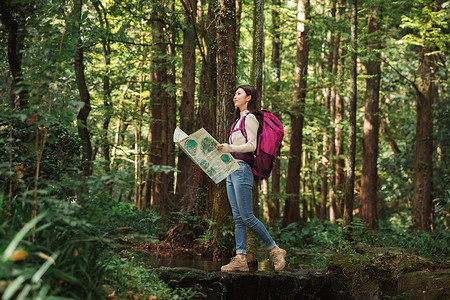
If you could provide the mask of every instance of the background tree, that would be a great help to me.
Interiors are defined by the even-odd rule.
[[[356,123],[357,101],[357,0],[352,0],[351,5],[351,60],[351,66],[350,70],[351,74],[351,88],[349,111],[349,126],[348,149],[346,165],[347,169],[346,187],[345,194],[345,206],[343,227],[347,226],[351,224],[353,217],[354,194],[355,176],[355,166],[356,144]]]
[[[183,1],[185,14],[184,18],[185,22],[185,27],[183,31],[182,66],[182,95],[179,116],[180,114],[180,128],[187,133],[194,133],[195,121],[194,115],[195,103],[194,95],[195,93],[196,55],[195,51],[196,47],[196,33],[194,29],[196,21],[197,1],[193,0],[191,1]],[[177,201],[175,207],[178,211],[182,206],[182,197],[186,203],[191,202],[195,196],[195,188],[193,185],[193,178],[194,164],[184,152],[180,151],[178,158],[178,168],[180,171],[177,177]]]
[[[329,147],[329,143],[334,141],[331,140],[329,125],[331,121],[331,105],[333,74],[334,59],[336,59],[335,54],[336,33],[332,25],[331,27],[328,48],[329,49],[328,53],[323,53],[324,56],[327,55],[327,62],[325,70],[322,72],[326,75],[323,76],[324,80],[330,81],[323,88],[325,119],[325,123],[323,127],[322,148],[322,155],[321,186],[321,199],[319,208],[317,211],[317,217],[324,220],[327,218],[327,208],[329,176],[329,164],[331,159],[331,152]],[[331,19],[333,22],[336,17],[336,0],[331,0]]]
[[[272,0],[272,46],[271,61],[272,75],[271,80],[273,85],[273,93],[277,96],[271,99],[272,110],[279,119],[281,117],[280,110],[280,102],[281,100],[279,96],[281,89],[281,48],[282,42],[280,18],[281,1],[277,0]],[[269,200],[268,207],[269,220],[271,224],[275,224],[279,218],[280,212],[280,186],[281,182],[280,163],[280,159],[278,156],[274,163],[272,172],[271,191],[271,196]],[[272,90],[272,88],[269,92],[269,94]]]
[[[9,100],[13,108],[23,108],[28,102],[25,100],[26,88],[22,87],[20,83],[23,83],[22,70],[22,52],[24,45],[24,41],[26,33],[26,11],[33,10],[32,6],[5,0],[0,2],[0,16],[2,24],[5,26],[8,33],[8,47],[7,51],[8,57],[9,69],[12,75],[9,93]]]
[[[74,33],[77,40],[75,48],[74,59],[75,65],[74,63],[77,86],[79,93],[80,99],[83,104],[77,116],[77,122],[78,132],[82,142],[82,163],[83,171],[82,176],[85,177],[92,175],[92,150],[91,139],[88,126],[88,119],[91,109],[90,96],[85,78],[84,57],[83,53],[84,51],[81,36],[82,10],[82,0],[77,0],[74,4],[74,8],[73,12],[74,18]]]
[[[419,29],[422,33],[420,38],[416,39],[415,44],[419,45],[418,55],[419,61],[417,72],[418,77],[416,114],[417,116],[415,146],[414,173],[413,221],[414,228],[424,230],[430,230],[432,190],[432,156],[434,151],[433,140],[433,110],[432,106],[436,98],[435,78],[436,66],[436,52],[439,51],[440,35],[433,32],[437,24],[433,24],[433,18],[424,17],[427,13],[435,14],[440,10],[437,1],[420,1],[415,20],[416,24],[414,29]],[[409,40],[414,38],[410,35]]]
[[[371,8],[368,18],[368,30],[369,38],[367,42],[367,46],[369,50],[369,57],[366,66],[366,72],[367,76],[366,83],[365,108],[363,134],[363,145],[362,170],[359,209],[361,219],[372,228],[377,228],[377,176],[378,141],[380,123],[379,114],[380,81],[381,77],[381,61],[377,56],[376,51],[381,48],[381,39],[379,35],[380,26],[379,13],[376,8]]]
[[[309,18],[309,0],[298,0],[297,42],[297,58],[295,70],[295,80],[291,119],[290,146],[290,157],[288,167],[286,189],[287,197],[284,212],[283,225],[286,226],[291,223],[300,221],[299,196],[300,188],[299,184],[300,180],[301,156],[302,152],[303,124],[304,119],[307,78],[309,48],[308,39],[308,28],[305,24]]]
[[[218,141],[226,141],[228,137],[233,114],[233,98],[236,86],[236,27],[235,4],[234,0],[218,0],[218,7],[217,32],[217,89],[216,116],[216,127],[215,136]],[[227,197],[225,182],[223,182],[213,187],[213,200],[212,217],[219,231],[230,221],[230,208]]]
[[[331,189],[330,194],[330,219],[333,223],[337,218],[342,218],[342,210],[344,206],[343,201],[344,189],[344,159],[345,155],[344,148],[344,118],[345,106],[343,94],[343,90],[346,85],[346,73],[345,60],[347,55],[345,49],[344,43],[349,39],[344,37],[348,34],[349,26],[346,20],[347,13],[346,12],[348,1],[342,0],[338,0],[337,21],[341,25],[341,30],[337,32],[336,42],[334,50],[334,61],[333,72],[337,79],[337,85],[334,86],[331,108],[332,112],[331,114],[334,119],[333,123],[334,131],[334,142],[331,150],[333,159],[332,166],[334,173],[332,181],[334,184]]]

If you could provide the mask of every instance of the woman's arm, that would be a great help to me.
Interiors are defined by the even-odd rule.
[[[255,115],[251,114],[248,114],[245,119],[245,128],[247,135],[247,142],[245,142],[245,138],[240,131],[235,132],[241,134],[236,140],[242,143],[234,143],[231,145],[226,143],[219,145],[217,149],[227,153],[234,152],[239,152],[243,153],[248,152],[252,152],[256,150],[257,140],[257,134],[259,126],[259,123]]]

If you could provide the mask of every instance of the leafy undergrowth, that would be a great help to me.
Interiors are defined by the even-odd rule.
[[[150,271],[137,261],[135,261],[133,251],[124,250],[113,254],[105,261],[107,274],[106,283],[104,289],[108,299],[192,299],[201,297],[203,294],[195,289],[195,287],[186,289],[182,288],[172,288],[166,283],[161,280],[156,273]]]
[[[194,287],[187,289],[175,289],[164,282],[136,257],[140,252],[179,257],[196,257],[200,254],[209,259],[215,258],[217,253],[233,253],[233,224],[219,231],[211,220],[191,215],[185,212],[171,214],[165,221],[155,212],[150,210],[142,211],[127,203],[118,203],[102,194],[92,197],[82,206],[70,201],[63,201],[49,198],[40,200],[41,214],[33,220],[28,206],[16,200],[10,214],[2,214],[0,232],[0,291],[5,299],[24,299],[28,297],[86,299],[108,298],[113,299],[191,299],[202,296]],[[368,229],[356,218],[354,223],[345,231],[339,223],[333,224],[316,220],[299,225],[294,223],[285,228],[269,227],[269,231],[280,246],[288,250],[288,267],[295,268],[311,267],[327,269],[337,254],[347,256],[346,263],[352,268],[353,277],[365,281],[367,274],[396,279],[412,271],[448,269],[450,253],[450,232],[438,226],[430,233],[412,231],[405,227],[397,226],[402,222],[380,223],[380,228],[376,231]]]

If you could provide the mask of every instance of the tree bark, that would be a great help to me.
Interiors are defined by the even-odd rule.
[[[335,41],[336,42],[334,29],[332,29],[330,37],[329,48],[330,49],[328,54],[326,71],[327,71],[325,78],[328,78],[329,82],[328,86],[324,87],[324,99],[325,121],[327,125],[323,127],[322,148],[322,158],[321,162],[322,166],[321,175],[321,195],[320,208],[318,212],[318,218],[324,220],[327,218],[328,183],[329,179],[328,175],[329,169],[329,164],[331,157],[329,149],[330,136],[329,133],[330,130],[328,124],[330,124],[331,116],[331,109],[330,105],[331,99],[331,91],[332,87],[331,83],[333,75],[333,68],[335,56],[334,57]],[[336,16],[336,0],[332,1],[331,17],[333,20]]]
[[[380,29],[377,12],[373,7],[369,13],[368,26],[368,33],[370,37],[368,43],[369,54],[371,56],[366,64],[366,73],[367,75],[366,84],[365,108],[363,134],[363,153],[362,162],[363,160],[361,183],[359,209],[360,218],[372,229],[377,228],[377,169],[378,147],[380,122],[379,113],[379,100],[381,72],[381,61],[371,51],[380,49],[381,45],[379,37],[377,33]]]
[[[203,127],[209,132],[215,132],[215,106],[217,94],[217,74],[216,51],[217,48],[216,33],[215,7],[217,2],[214,0],[209,0],[208,9],[206,19],[203,15],[199,21],[203,24],[201,36],[203,37],[202,44],[206,50],[205,55],[201,62],[201,70],[199,78],[199,107],[197,111],[197,129]],[[213,184],[207,175],[202,172],[197,172],[195,180],[195,185],[201,187],[203,191],[207,193],[203,214],[209,218],[211,215],[211,209],[213,200],[212,195]],[[194,207],[192,203],[192,208]]]
[[[303,138],[302,134],[304,118],[307,79],[307,75],[309,52],[309,45],[307,37],[308,29],[305,25],[309,18],[307,11],[309,8],[309,0],[298,0],[298,7],[297,32],[297,54],[295,72],[294,94],[292,107],[291,122],[290,147],[290,158],[288,164],[288,170],[286,186],[287,197],[284,211],[283,226],[286,226],[294,222],[301,222],[299,205],[301,157],[302,153],[302,142]]]
[[[142,81],[139,85],[140,87],[139,94],[135,95],[134,112],[133,122],[135,133],[134,157],[135,159],[134,163],[135,167],[135,182],[134,202],[135,206],[142,210],[143,209],[142,192],[142,187],[141,158],[142,160],[141,151],[142,121],[142,101],[141,97],[142,93]],[[135,83],[135,90],[138,90],[138,88]]]
[[[81,38],[78,38],[75,50],[74,58],[74,62],[76,81],[79,93],[80,99],[84,106],[80,110],[77,116],[77,125],[78,133],[82,142],[82,173],[83,177],[89,177],[92,173],[92,148],[88,126],[88,122],[87,121],[91,110],[90,99],[90,95],[86,83],[84,72],[83,50]],[[81,34],[81,28],[82,0],[76,0],[74,6],[74,19],[75,29],[78,36]]]
[[[251,73],[252,83],[256,90],[258,102],[258,107],[261,107],[262,92],[263,84],[264,47],[264,0],[254,0],[253,27],[252,66]],[[248,253],[247,257],[249,264],[257,264],[258,236],[251,230],[248,235]],[[259,184],[255,179],[253,187],[252,199],[253,205],[253,212],[256,217],[259,218]]]
[[[151,113],[149,132],[151,136],[150,157],[150,164],[148,168],[151,175],[151,189],[150,205],[153,209],[158,204],[164,217],[167,212],[167,203],[164,203],[160,196],[166,193],[161,191],[162,176],[160,172],[153,173],[152,166],[157,166],[162,165],[163,139],[163,114],[165,94],[164,86],[167,81],[167,71],[166,64],[167,44],[164,37],[164,25],[160,19],[154,21],[152,33],[152,40],[155,45],[154,55],[152,55],[152,68],[151,101],[150,105]],[[157,12],[161,15],[165,12]]]
[[[21,64],[22,65],[22,52],[24,44],[24,28],[20,27],[22,24],[21,20],[26,17],[21,14],[22,9],[17,3],[13,6],[10,1],[1,1],[0,3],[0,19],[3,25],[5,26],[8,33],[8,60],[9,66],[12,76],[12,80],[9,93],[9,100],[12,107],[18,109],[22,108],[27,105],[28,102],[25,97],[27,93],[26,89],[22,89],[18,94],[16,90],[23,85]],[[16,11],[13,10],[17,7]]]
[[[355,178],[355,167],[356,145],[356,122],[357,100],[357,25],[357,0],[351,0],[351,47],[352,51],[351,55],[350,78],[351,76],[350,97],[349,122],[348,151],[346,165],[347,171],[344,213],[343,224],[344,228],[350,225],[353,219],[354,190]]]
[[[217,93],[216,116],[216,129],[215,134],[216,138],[219,142],[223,142],[227,141],[230,127],[233,117],[233,98],[236,86],[236,29],[235,0],[218,0],[217,35]],[[218,232],[221,232],[223,226],[228,225],[231,212],[227,197],[225,182],[223,181],[213,187],[213,199],[212,218],[216,225]],[[215,256],[220,255],[216,251]]]
[[[275,94],[279,94],[280,90],[281,64],[280,51],[281,53],[280,15],[279,11],[281,8],[281,0],[272,0],[272,29],[273,33],[272,44],[272,58],[271,62],[272,66],[272,75],[273,89]],[[273,226],[278,221],[280,209],[280,184],[281,180],[280,165],[280,158],[276,157],[272,171],[271,188],[271,197],[269,197],[269,221]],[[279,101],[276,100],[272,102],[272,107],[276,116],[281,120],[279,112]]]
[[[432,106],[436,98],[436,94],[434,82],[435,78],[435,55],[431,54],[433,49],[426,47],[421,47],[419,55],[419,59],[418,74],[419,82],[417,86],[418,91],[416,115],[417,116],[416,133],[416,149],[414,161],[414,190],[412,214],[413,220],[413,228],[428,231],[430,230],[432,197],[431,193],[432,189],[432,168],[433,162],[432,158],[433,152],[433,113]]]
[[[335,86],[334,101],[334,126],[335,130],[334,135],[334,143],[333,148],[334,152],[333,167],[334,165],[333,188],[333,193],[330,205],[330,221],[332,222],[341,217],[341,207],[343,207],[344,181],[344,169],[345,165],[344,154],[344,146],[343,123],[345,111],[345,107],[344,98],[341,94],[343,87],[342,79],[344,78],[345,64],[343,60],[345,56],[344,50],[343,39],[339,33],[336,39],[335,73],[339,83]],[[338,0],[337,21],[340,22],[345,18],[346,0]]]
[[[235,5],[236,25],[236,49],[239,49],[240,45],[240,36],[241,36],[240,32],[241,24],[242,6],[242,0],[235,0]]]
[[[186,0],[185,13],[184,17],[185,25],[183,32],[182,63],[182,76],[181,80],[182,86],[182,96],[179,110],[180,120],[180,128],[185,132],[189,134],[193,133],[195,128],[195,120],[194,116],[195,104],[194,93],[195,95],[195,76],[196,60],[195,56],[196,42],[196,37],[194,28],[196,20],[197,0]],[[177,176],[177,180],[175,210],[179,210],[189,202],[195,198],[195,187],[193,187],[193,174],[195,166],[192,161],[183,151],[179,151],[178,158],[178,170],[180,171]]]
[[[111,93],[111,83],[109,75],[109,69],[111,65],[111,52],[110,39],[102,35],[101,42],[103,51],[105,67],[103,78],[103,103],[105,110],[104,120],[102,127],[102,142],[103,156],[106,162],[105,161],[104,169],[106,173],[110,173],[110,142],[108,137],[108,133],[109,125],[111,121],[112,112]],[[96,10],[98,17],[99,22],[101,27],[106,31],[108,31],[110,27],[106,12],[101,2],[99,1],[93,1],[93,4]],[[110,192],[111,194],[112,185],[109,185]]]
[[[173,133],[177,125],[177,98],[176,93],[172,92],[173,93],[168,92],[165,96],[166,108],[166,122],[167,132],[166,137],[167,143],[166,147],[167,151],[167,159],[164,157],[164,163],[169,166],[175,168],[176,162],[176,146],[173,142]],[[174,198],[175,192],[175,170],[167,173],[163,174],[163,181],[166,193],[167,201]],[[168,53],[167,53],[169,61],[174,61],[177,56],[176,48],[177,28],[173,27],[170,33],[170,39],[171,41],[167,49]],[[176,68],[175,64],[168,64],[167,71],[167,85],[174,87],[176,84]],[[176,13],[174,2],[172,2],[171,7],[172,15]]]

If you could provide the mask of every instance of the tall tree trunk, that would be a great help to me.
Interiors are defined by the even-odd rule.
[[[305,167],[309,162],[308,157],[309,159],[309,155],[306,150],[302,152],[302,164],[300,177],[301,179],[301,194],[302,210],[301,219],[307,221],[308,217],[308,190],[307,177],[308,173]]]
[[[330,221],[334,223],[336,219],[341,217],[341,207],[343,207],[344,179],[344,167],[345,163],[344,158],[344,146],[343,125],[342,123],[344,119],[344,99],[341,94],[342,86],[343,86],[342,79],[344,76],[345,69],[344,65],[344,47],[341,35],[339,32],[336,37],[334,73],[338,79],[338,83],[335,87],[333,101],[334,120],[333,125],[335,129],[333,134],[334,142],[332,147],[333,155],[333,162],[332,162],[334,173],[332,181],[333,185],[333,190],[331,195],[330,193]],[[337,21],[340,22],[345,18],[346,0],[338,0]]]
[[[13,4],[9,1],[2,0],[0,3],[0,17],[1,23],[5,26],[8,33],[8,60],[9,66],[12,76],[12,80],[9,93],[9,99],[11,107],[19,109],[24,107],[28,102],[25,97],[27,93],[27,89],[23,88],[22,71],[21,67],[22,63],[22,52],[24,44],[24,36],[25,30],[20,26],[25,22],[21,22],[26,18],[22,14],[23,8],[21,8],[19,2]],[[16,91],[21,88],[18,93]]]
[[[77,123],[78,133],[82,142],[82,173],[83,177],[89,177],[92,173],[92,149],[89,130],[87,121],[91,110],[90,97],[85,78],[84,71],[83,51],[81,39],[79,36],[76,46],[74,57],[74,62],[76,81],[79,93],[80,99],[84,106],[80,110],[77,116]],[[82,0],[76,0],[74,6],[74,23],[77,36],[81,35],[81,30]]]
[[[119,146],[120,145],[121,145],[123,141],[122,136],[122,130],[124,126],[124,122],[123,117],[119,114],[118,118],[116,122],[115,129],[113,145],[111,156],[110,169],[114,168],[115,164],[114,163],[115,159],[117,156],[117,150]],[[130,84],[130,80],[125,87],[123,89],[121,96],[120,96],[118,108],[122,110],[123,102],[123,101],[128,91]]]
[[[167,93],[166,98],[166,111],[167,118],[166,122],[167,132],[167,161],[164,159],[165,164],[174,168],[176,164],[176,147],[174,142],[173,144],[173,133],[177,125],[177,98],[176,93],[172,92],[173,93]],[[166,174],[163,174],[163,183],[166,188],[166,193],[165,197],[168,198],[166,202],[175,195],[175,171],[172,171]],[[176,48],[177,28],[173,27],[172,26],[170,34],[170,44],[167,49],[168,53],[167,53],[169,61],[174,61],[177,56]],[[168,71],[167,78],[167,85],[174,87],[176,84],[176,66],[172,63],[167,66]],[[176,13],[175,6],[175,1],[171,1],[171,11],[172,15]]]
[[[142,196],[142,188],[141,181],[142,183],[141,174],[141,151],[142,115],[142,101],[141,97],[142,93],[142,77],[141,79],[139,95],[135,95],[134,114],[133,120],[135,133],[135,145],[134,149],[135,155],[134,154],[135,160],[134,162],[135,166],[135,190],[134,197],[135,195],[134,203],[139,209],[143,209],[143,204],[141,196]],[[138,88],[135,83],[135,90],[139,89]]]
[[[152,55],[152,66],[153,68],[151,92],[151,102],[150,106],[151,112],[150,128],[149,131],[151,135],[151,147],[150,149],[151,157],[150,161],[153,166],[157,166],[162,164],[162,140],[163,114],[162,110],[164,105],[163,101],[165,92],[164,87],[167,80],[166,57],[166,49],[167,45],[164,38],[164,25],[161,20],[157,19],[154,23],[153,35],[152,40],[155,45],[154,55]],[[161,173],[156,172],[151,177],[151,196],[150,205],[152,208],[159,204],[160,211],[164,211],[167,203],[163,203],[160,197],[163,193],[161,190]],[[158,12],[160,17],[166,12]],[[150,170],[152,166],[150,164],[148,172],[153,172]]]
[[[361,184],[359,209],[360,217],[370,228],[377,229],[377,169],[378,147],[380,122],[379,113],[379,99],[381,72],[381,62],[374,54],[371,50],[381,49],[381,45],[379,37],[377,33],[381,28],[377,19],[378,15],[376,10],[372,8],[369,14],[368,25],[368,33],[371,37],[368,42],[369,53],[370,57],[366,65],[366,70],[367,76],[366,83],[365,112],[363,132],[363,162]]]
[[[194,27],[196,20],[197,0],[187,0],[185,7],[185,17],[184,15],[185,26],[183,32],[182,63],[182,76],[181,80],[182,86],[182,96],[179,110],[180,120],[180,128],[184,131],[189,134],[193,133],[195,128],[195,120],[194,115],[195,101],[194,97],[195,91],[195,78],[196,59],[195,55],[196,43],[196,37]],[[187,204],[190,200],[195,198],[195,187],[193,187],[193,174],[195,166],[192,161],[183,151],[179,151],[178,160],[178,170],[180,171],[177,176],[176,198],[175,209],[180,210],[183,206],[187,206]],[[183,204],[183,197],[186,204]]]
[[[435,100],[436,96],[435,86],[434,82],[435,78],[435,55],[431,53],[435,50],[427,47],[421,47],[419,55],[419,61],[418,72],[419,82],[417,86],[418,92],[416,114],[417,118],[416,131],[416,146],[414,162],[414,190],[412,214],[413,220],[413,227],[417,229],[430,231],[432,194],[432,167],[433,163],[432,159],[433,149],[433,115],[432,106]]]
[[[335,139],[336,141],[335,127],[336,105],[336,99],[338,92],[339,88],[335,81],[331,88],[331,91],[329,107],[329,118],[331,130],[330,134],[329,153],[329,165],[330,173],[328,198],[329,200],[329,218],[331,223],[334,223],[336,218],[336,154]],[[335,46],[333,49],[333,58],[334,58],[332,70],[332,77],[337,80],[337,76],[339,65],[339,56],[340,40],[340,36],[341,35],[337,34],[335,40]]]
[[[169,127],[169,116],[168,118],[169,111],[168,109],[173,98],[165,91],[165,88],[163,88],[164,92],[162,94],[161,120],[161,150],[160,154],[161,160],[161,165],[165,166],[169,165],[169,144],[174,144],[171,138],[173,135],[173,131],[171,132],[168,131]],[[159,185],[160,189],[159,197],[160,199],[160,214],[163,216],[167,216],[170,210],[169,205],[169,187],[170,177],[168,173],[162,172],[160,175],[161,181]],[[167,59],[164,64],[163,70],[161,71],[163,86],[167,86],[169,82],[169,71]],[[166,50],[169,48],[166,46]],[[168,55],[167,51],[165,55]]]
[[[302,134],[304,118],[307,79],[307,75],[309,52],[309,45],[307,37],[308,29],[305,24],[309,19],[309,0],[298,0],[298,7],[297,30],[297,54],[295,72],[294,94],[292,107],[291,122],[290,147],[290,158],[288,164],[288,170],[286,186],[287,197],[284,211],[283,226],[287,226],[291,223],[301,221],[299,207],[300,177],[302,146]]]
[[[326,125],[323,129],[322,157],[321,184],[321,196],[320,207],[318,215],[319,219],[325,220],[327,216],[328,182],[329,163],[331,158],[329,147],[330,138],[329,133],[330,130],[328,125],[331,119],[331,110],[330,106],[332,85],[331,84],[332,80],[334,60],[335,38],[336,35],[333,29],[330,36],[329,51],[327,61],[327,73],[325,78],[328,78],[328,86],[324,87],[324,99],[325,121]],[[332,0],[331,18],[332,16],[333,20],[336,16],[336,0]]]
[[[252,66],[251,75],[252,83],[256,90],[258,102],[258,107],[261,107],[262,90],[263,80],[264,50],[264,0],[254,0],[253,27]],[[247,237],[249,249],[247,257],[249,264],[257,264],[257,260],[258,236],[252,231],[250,231]],[[259,215],[259,183],[255,179],[253,186],[252,200],[253,202],[253,213],[258,219]]]
[[[273,33],[272,44],[272,58],[271,62],[272,66],[272,74],[273,89],[275,94],[278,95],[280,91],[281,63],[281,56],[280,58],[281,46],[280,21],[280,15],[279,11],[281,8],[281,0],[272,0],[272,29]],[[278,221],[280,209],[280,183],[281,179],[280,166],[280,158],[277,157],[272,170],[272,176],[271,187],[272,191],[268,206],[269,206],[269,222],[273,225]],[[275,115],[281,119],[279,113],[280,105],[276,98],[272,103],[272,107],[274,110]]]
[[[235,0],[219,0],[217,8],[218,10],[217,25],[217,94],[216,117],[216,126],[215,137],[219,142],[223,142],[227,141],[229,130],[233,116],[233,104],[232,100],[236,86],[236,29]],[[213,198],[212,219],[216,224],[218,232],[221,232],[223,226],[228,225],[231,210],[227,198],[226,186],[224,180],[213,188]]]
[[[235,5],[236,5],[235,9],[236,13],[235,12],[236,18],[236,49],[239,49],[240,45],[240,39],[241,33],[240,35],[241,24],[242,6],[242,0],[235,0]]]
[[[351,57],[350,75],[351,79],[350,94],[349,124],[348,151],[346,164],[347,172],[345,196],[345,202],[343,224],[344,228],[352,223],[353,215],[354,195],[355,173],[356,140],[356,122],[357,100],[357,25],[357,0],[351,0],[351,46],[352,50]]]
[[[110,142],[108,137],[108,133],[109,125],[111,121],[112,114],[111,91],[111,86],[109,74],[109,69],[111,65],[111,52],[110,39],[102,36],[101,41],[103,51],[105,67],[103,78],[103,103],[105,110],[105,114],[103,123],[102,128],[102,144],[103,154],[105,161],[104,169],[106,173],[110,173]],[[99,1],[93,1],[93,4],[96,10],[98,17],[100,25],[105,32],[110,30],[110,27],[106,12],[101,2]],[[109,187],[111,193],[112,186],[111,184]]]
[[[197,128],[203,127],[209,132],[215,132],[215,105],[217,94],[217,84],[216,43],[216,26],[215,13],[214,9],[217,4],[216,0],[209,0],[208,11],[206,17],[202,16],[200,20],[203,25],[201,37],[203,37],[202,44],[206,50],[205,57],[202,57],[201,68],[201,72],[199,78],[199,108],[197,112]],[[214,184],[204,172],[198,172],[195,179],[196,185],[203,188],[207,195],[206,203],[204,209],[203,215],[210,217],[212,202],[212,194],[213,184]]]

